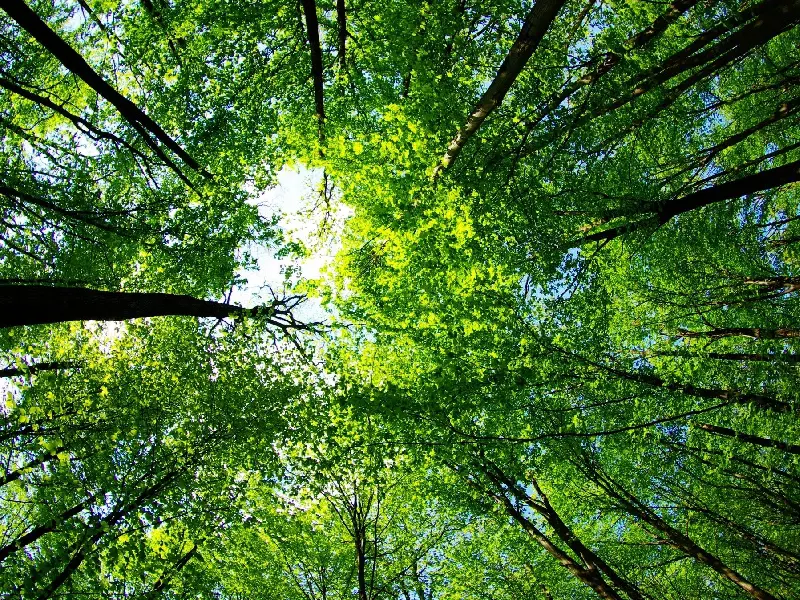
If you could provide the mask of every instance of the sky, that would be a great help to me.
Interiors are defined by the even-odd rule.
[[[328,218],[329,232],[325,235],[320,235],[321,226],[325,217],[325,207],[320,204],[320,188],[322,171],[298,167],[294,169],[284,167],[278,175],[277,185],[252,201],[257,206],[262,217],[269,219],[277,213],[280,217],[280,226],[288,240],[300,242],[308,249],[308,256],[299,261],[294,257],[276,258],[274,255],[276,248],[252,244],[247,249],[259,264],[256,269],[238,272],[240,276],[246,278],[248,283],[233,291],[230,302],[250,307],[270,299],[269,291],[263,286],[271,286],[278,294],[285,286],[285,268],[299,265],[303,279],[316,279],[322,276],[326,265],[330,264],[339,248],[342,228],[348,212],[335,198],[331,201],[331,213]],[[301,319],[316,320],[323,318],[325,314],[318,302],[311,298],[296,316]]]

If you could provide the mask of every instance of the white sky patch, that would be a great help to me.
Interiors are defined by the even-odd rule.
[[[339,202],[335,191],[328,205],[323,201],[322,182],[322,171],[299,166],[293,170],[285,166],[278,175],[277,185],[252,201],[263,218],[269,219],[276,215],[280,217],[280,226],[287,241],[299,242],[307,249],[307,257],[299,259],[294,256],[279,258],[275,256],[276,248],[251,243],[246,249],[257,262],[257,269],[243,270],[237,274],[248,281],[233,291],[230,301],[248,307],[255,306],[271,299],[267,285],[279,294],[283,291],[291,292],[291,286],[301,279],[318,279],[324,276],[324,270],[332,261],[341,246],[341,234],[344,223],[350,211]],[[325,314],[317,299],[310,299],[295,316],[301,320],[324,320]],[[294,268],[294,273],[287,279],[287,269],[290,274]]]

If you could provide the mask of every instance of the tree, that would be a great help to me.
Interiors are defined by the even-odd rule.
[[[662,3],[535,0],[262,3],[178,2],[7,2],[0,16],[0,154],[0,374],[6,399],[0,431],[0,592],[28,599],[83,594],[162,597],[448,600],[452,598],[792,598],[800,595],[797,359],[800,216],[798,193],[798,0],[678,0]],[[303,251],[259,203],[283,167],[299,166],[323,174],[317,211],[347,205],[337,257],[314,282],[286,274],[295,285],[242,306],[229,300],[258,253]],[[328,318],[301,318],[304,298],[320,300]]]

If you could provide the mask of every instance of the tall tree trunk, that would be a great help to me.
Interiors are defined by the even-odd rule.
[[[630,232],[665,224],[675,216],[716,203],[740,198],[743,196],[771,189],[794,182],[800,181],[800,160],[778,167],[769,169],[731,181],[706,188],[679,198],[660,203],[645,204],[638,212],[645,218],[589,235],[568,243],[567,249],[577,247],[592,241],[608,241]],[[645,216],[649,212],[651,216]]]
[[[7,378],[24,375],[33,374],[38,372],[49,371],[63,370],[80,368],[80,363],[72,362],[42,362],[21,368],[11,367],[0,369],[0,378]]]
[[[90,537],[76,544],[76,550],[68,562],[61,571],[39,595],[37,600],[47,600],[63,585],[68,581],[81,565],[85,559],[87,554],[113,526],[123,519],[131,512],[139,508],[156,496],[177,477],[177,473],[171,470],[158,481],[144,490],[133,500],[124,504],[104,517],[90,531]]]
[[[655,375],[644,373],[626,371],[602,364],[571,353],[565,353],[566,355],[611,374],[626,380],[641,383],[656,388],[679,392],[701,398],[722,400],[727,404],[749,404],[761,409],[783,413],[787,413],[800,410],[800,407],[796,407],[789,403],[778,400],[770,396],[727,389],[704,388],[678,382],[668,382]]]
[[[719,360],[766,362],[794,364],[800,363],[800,354],[767,354],[745,353],[725,353],[713,352],[693,353],[685,351],[659,351],[652,353],[656,356],[667,356],[687,358],[707,358]]]
[[[46,523],[35,527],[27,533],[21,536],[15,540],[0,548],[0,563],[13,553],[22,549],[33,543],[43,536],[54,531],[64,522],[78,514],[94,501],[94,495],[62,512],[57,517]]]
[[[169,148],[192,168],[200,172],[207,177],[211,176],[194,159],[155,122],[132,102],[121,94],[107,82],[68,44],[62,39],[21,0],[5,0],[0,6],[12,19],[58,59],[64,67],[82,80],[100,95],[113,105],[132,126],[138,125],[151,133],[162,143]]]
[[[162,591],[168,586],[169,581],[176,573],[180,572],[193,557],[198,552],[198,545],[193,545],[193,547],[187,552],[173,565],[157,579],[152,589],[146,598],[149,600],[154,599],[159,596]]]
[[[564,522],[550,503],[548,498],[539,485],[536,479],[530,479],[539,499],[535,500],[513,480],[503,472],[496,465],[492,464],[483,469],[484,473],[493,481],[509,492],[517,499],[542,516],[553,530],[557,537],[569,547],[583,562],[589,571],[599,572],[605,575],[614,587],[621,591],[632,600],[643,600],[642,594],[636,587],[621,576],[597,554],[584,545],[578,537]]]
[[[478,130],[484,121],[502,102],[514,82],[521,72],[536,49],[566,0],[537,0],[527,16],[519,35],[509,51],[494,79],[469,116],[466,123],[451,141],[434,174],[436,176],[453,163],[466,143]]]
[[[596,83],[601,77],[613,69],[623,58],[623,52],[608,52],[594,69],[551,95],[545,103],[543,108],[528,126],[528,130],[532,131],[534,127],[572,95],[583,87]],[[629,38],[623,45],[624,53],[639,50],[662,33],[684,13],[701,0],[676,0],[670,4],[668,9],[657,18],[651,25]]]
[[[64,287],[0,285],[0,328],[82,320],[115,321],[139,318],[176,315],[198,317],[225,318],[234,316],[262,318],[268,323],[283,328],[302,328],[306,326],[293,320],[289,309],[280,303],[252,308],[248,308],[212,301],[198,299],[190,296],[159,293],[114,292]]]
[[[340,69],[345,72],[347,63],[346,58],[347,23],[345,0],[336,0],[337,25],[338,29],[338,57]]]
[[[48,452],[36,457],[15,470],[13,470],[0,477],[0,487],[17,480],[24,474],[30,471],[37,466],[46,464],[56,458],[58,453],[62,452],[65,448],[62,446],[58,446],[50,452]]]
[[[741,433],[729,428],[703,423],[697,424],[697,426],[704,431],[717,435],[729,437],[763,447],[779,449],[787,453],[796,454],[800,454],[800,445],[796,445],[767,438]]]
[[[597,570],[581,564],[560,548],[541,531],[503,494],[489,491],[489,495],[497,502],[504,507],[507,513],[547,552],[552,556],[577,579],[590,588],[601,598],[605,600],[622,600],[621,596],[602,578]]]
[[[709,567],[726,579],[757,600],[778,600],[775,596],[752,583],[735,570],[730,567],[717,556],[706,550],[686,535],[673,527],[659,516],[651,509],[626,490],[606,474],[600,472],[598,468],[588,468],[589,477],[594,481],[628,513],[662,533],[667,544]]]
[[[316,116],[318,123],[318,138],[321,143],[325,140],[324,128],[325,117],[324,100],[324,83],[322,57],[319,32],[319,25],[315,0],[302,0],[302,5],[305,18],[307,37],[309,43],[311,60]]]
[[[706,338],[717,339],[727,337],[748,337],[761,340],[766,339],[789,339],[800,338],[800,330],[788,328],[778,328],[774,329],[762,328],[716,328],[706,332],[702,332],[686,330],[680,330],[680,337],[695,338]]]
[[[685,49],[666,60],[655,73],[648,73],[646,77],[628,83],[635,88],[628,94],[590,113],[583,121],[601,116],[624,106],[648,91],[696,67],[706,65],[706,76],[716,71],[788,29],[796,21],[800,7],[800,0],[783,0],[764,3],[757,5],[766,9],[757,19],[743,27],[712,47],[700,52],[688,54]]]
[[[0,86],[29,100],[47,108],[69,120],[77,129],[88,132],[96,138],[108,140],[119,146],[125,147],[135,156],[146,160],[149,158],[127,141],[115,135],[100,129],[87,120],[68,111],[62,106],[45,97],[25,89],[8,79],[0,77]],[[157,144],[153,143],[149,136],[144,136],[145,141],[158,157],[191,189],[195,189],[194,185],[173,160],[168,157]]]

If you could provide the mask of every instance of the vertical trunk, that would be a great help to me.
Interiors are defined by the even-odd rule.
[[[170,472],[157,482],[144,490],[132,501],[123,505],[106,516],[94,527],[89,538],[78,543],[76,550],[68,562],[61,571],[42,592],[38,597],[38,600],[48,600],[63,585],[68,581],[81,565],[85,559],[87,554],[113,526],[126,517],[130,512],[139,508],[145,503],[156,496],[171,482],[176,478],[176,473]]]
[[[320,142],[323,142],[325,137],[324,132],[325,111],[324,108],[324,86],[322,57],[319,33],[319,27],[316,4],[314,0],[302,0],[302,5],[305,18],[307,37],[309,43],[311,60],[316,116],[318,123],[318,137]]]
[[[159,577],[153,586],[152,590],[147,596],[148,600],[156,598],[165,588],[168,584],[170,579],[177,573],[182,570],[197,552],[199,546],[195,545],[185,554],[166,572]]]
[[[366,581],[366,538],[365,531],[359,527],[358,529],[355,529],[354,541],[356,553],[358,594],[359,600],[369,600]]]
[[[716,328],[706,332],[701,332],[685,330],[680,330],[680,337],[695,338],[708,338],[715,339],[727,337],[749,337],[755,339],[762,340],[769,339],[800,338],[800,330],[787,328],[778,328],[774,329],[760,328]]]
[[[56,458],[58,453],[62,452],[65,447],[59,446],[51,452],[47,452],[42,455],[38,456],[22,466],[5,474],[4,476],[0,476],[0,487],[4,486],[19,479],[24,474],[28,472],[37,466],[46,464]]]
[[[742,433],[729,428],[709,424],[701,423],[696,425],[704,431],[717,435],[729,437],[763,447],[779,449],[787,453],[796,454],[800,454],[800,445],[790,444],[776,440]]]
[[[717,556],[708,551],[695,542],[685,534],[674,528],[609,477],[595,469],[590,469],[590,477],[628,513],[657,530],[665,536],[667,544],[699,562],[707,566],[757,600],[777,600],[772,594],[755,585],[729,566]]]
[[[530,480],[539,498],[535,500],[513,480],[502,472],[496,465],[492,465],[483,471],[494,482],[501,485],[517,499],[542,516],[560,540],[565,543],[586,566],[587,571],[594,573],[601,579],[600,572],[609,580],[612,586],[621,591],[632,600],[643,600],[643,596],[636,586],[630,583],[593,551],[584,545],[578,537],[563,521],[535,479]]]
[[[465,144],[478,130],[484,121],[502,102],[511,87],[540,43],[548,29],[566,0],[537,0],[527,16],[521,31],[489,87],[479,100],[466,122],[450,143],[434,175],[435,177],[454,162]]]
[[[38,372],[64,370],[80,368],[80,364],[75,362],[61,361],[56,361],[52,362],[42,362],[21,368],[11,367],[0,369],[0,378],[7,378],[38,373]]]
[[[596,82],[622,60],[622,53],[609,52],[595,68],[559,91],[552,94],[545,103],[543,108],[528,127],[530,131],[563,102],[582,88]],[[683,14],[701,0],[676,0],[669,5],[668,10],[662,14],[649,26],[627,40],[624,45],[624,51],[629,52],[639,50],[662,33]]]
[[[81,320],[122,320],[158,316],[177,315],[225,318],[234,314],[246,314],[246,308],[193,298],[189,296],[155,293],[110,292],[79,288],[34,286],[0,286],[0,328],[24,325],[32,325]]]
[[[344,72],[346,69],[346,51],[347,29],[346,9],[345,0],[337,0],[336,5],[338,32],[338,57],[340,69]]]
[[[33,543],[43,536],[56,530],[59,525],[78,514],[88,506],[93,501],[94,495],[64,511],[51,521],[45,524],[40,525],[8,544],[0,548],[0,563],[13,553],[24,548]]]
[[[580,564],[555,544],[517,509],[508,499],[505,495],[491,493],[492,497],[499,503],[504,506],[507,513],[541,546],[575,577],[584,584],[591,588],[599,597],[605,600],[622,600],[618,593],[605,582],[596,570]]]
[[[767,354],[745,353],[729,353],[707,352],[700,354],[692,353],[684,351],[658,351],[653,354],[657,356],[668,356],[688,358],[707,358],[719,360],[767,362],[794,364],[800,363],[800,355],[796,354]]]
[[[176,142],[154,121],[132,102],[117,91],[96,72],[91,67],[73,48],[62,39],[21,0],[4,0],[2,8],[20,27],[26,31],[60,61],[65,68],[82,80],[101,96],[111,103],[132,126],[138,125],[148,131],[194,169],[209,177],[211,176]]]
[[[706,188],[679,198],[660,203],[645,204],[640,213],[643,218],[638,221],[634,221],[569,242],[567,250],[592,241],[609,241],[630,232],[665,224],[674,217],[712,204],[740,198],[744,196],[800,181],[800,161],[795,161],[785,165],[769,169],[731,181]]]

